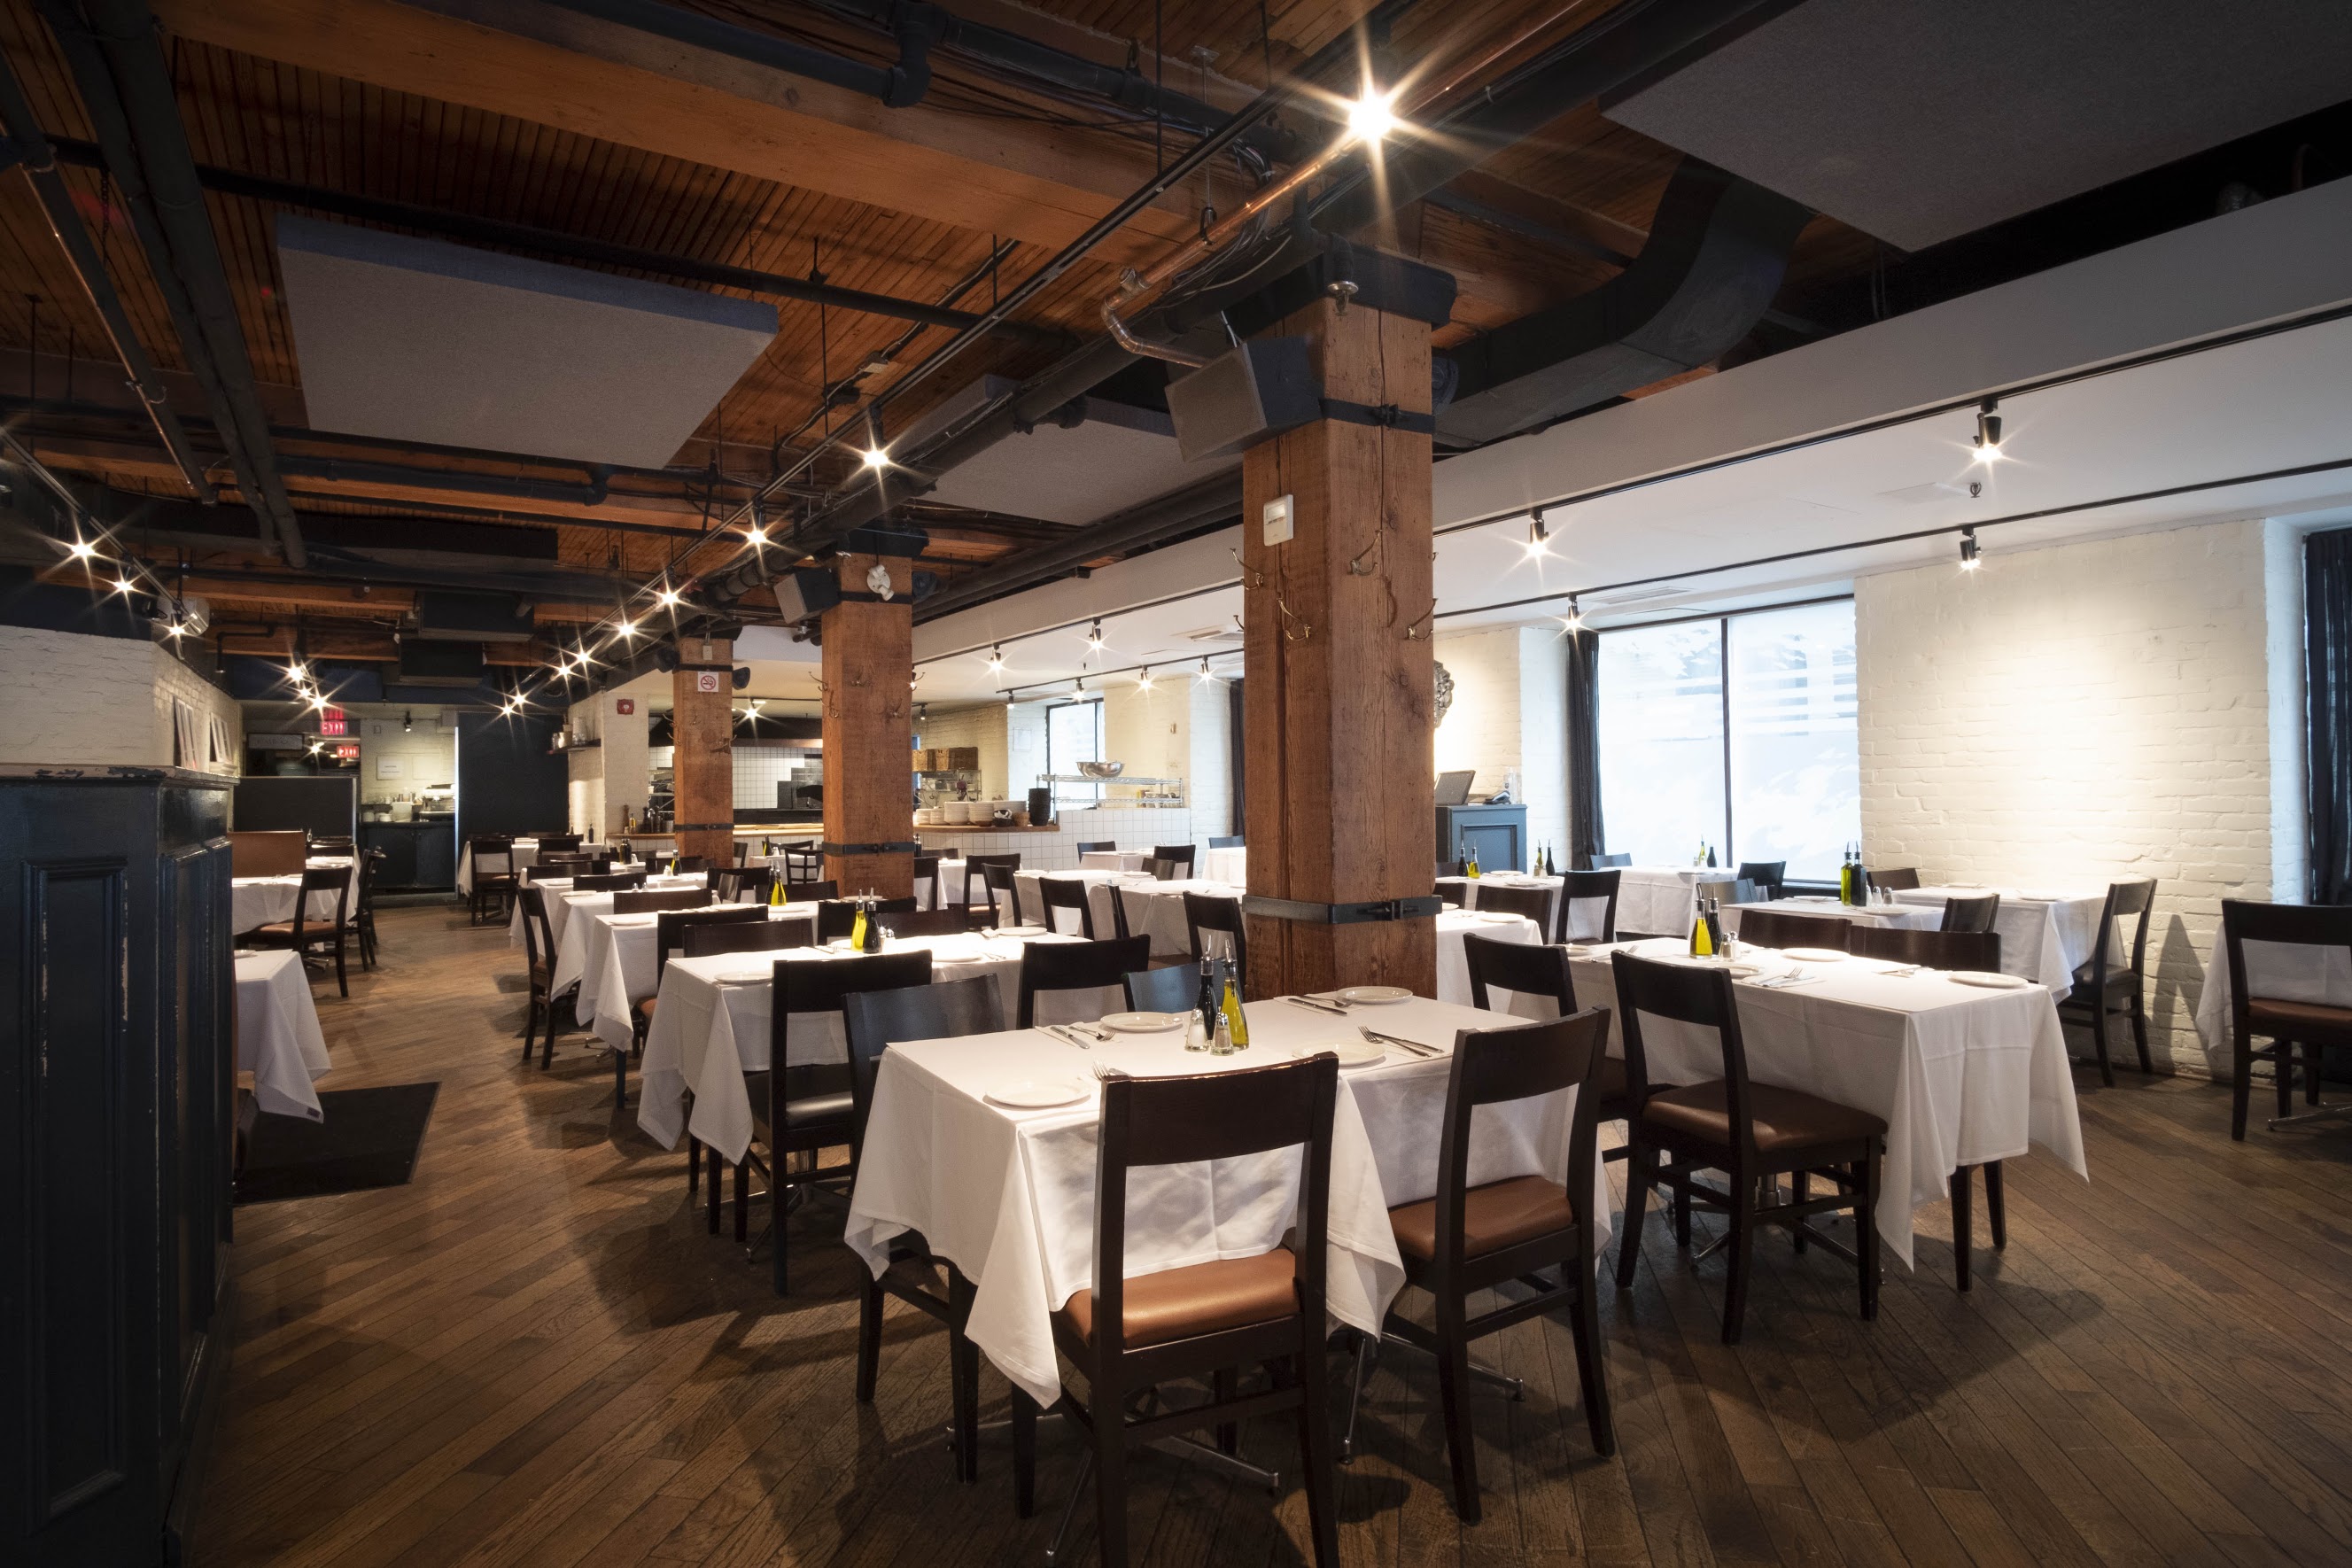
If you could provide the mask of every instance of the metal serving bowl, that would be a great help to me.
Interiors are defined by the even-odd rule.
[[[1124,765],[1123,762],[1111,761],[1108,762],[1081,762],[1077,763],[1080,773],[1088,777],[1101,779],[1117,778],[1123,771]]]

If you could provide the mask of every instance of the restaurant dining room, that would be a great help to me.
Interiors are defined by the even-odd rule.
[[[2343,1565],[2352,1551],[2352,10],[2336,0],[1915,5],[1784,0],[0,0],[0,1563],[11,1568],[1250,1568]]]

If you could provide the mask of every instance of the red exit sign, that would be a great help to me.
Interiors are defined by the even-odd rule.
[[[360,754],[360,747],[357,743],[338,744],[332,750],[332,755],[337,761],[356,762]]]
[[[323,736],[341,736],[349,733],[348,719],[344,711],[337,708],[330,707],[321,710],[319,721],[319,733]]]

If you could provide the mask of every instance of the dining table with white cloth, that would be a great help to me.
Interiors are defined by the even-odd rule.
[[[551,983],[551,994],[561,995],[576,977],[578,987],[573,1011],[580,1023],[614,1050],[628,1050],[634,1042],[634,1004],[656,994],[659,965],[656,950],[658,916],[667,910],[614,915],[607,894],[602,909],[585,906],[574,909]],[[816,903],[768,906],[769,919],[814,921]],[[579,970],[567,972],[564,956],[572,953],[578,940]]]
[[[1334,1116],[1328,1201],[1328,1308],[1338,1321],[1374,1334],[1404,1278],[1388,1210],[1433,1196],[1452,1048],[1457,1030],[1505,1026],[1520,1021],[1417,997],[1391,1005],[1357,1007],[1344,1019],[1272,999],[1246,1005],[1251,1049],[1223,1058],[1184,1050],[1181,1030],[1116,1037],[1085,1051],[1034,1029],[891,1046],[880,1064],[845,1239],[877,1275],[887,1265],[892,1237],[919,1231],[932,1255],[953,1262],[976,1288],[966,1333],[1007,1376],[1044,1404],[1059,1394],[1051,1314],[1092,1282],[1101,1067],[1148,1077],[1261,1067],[1320,1045],[1358,1041],[1358,1023],[1439,1048],[1428,1058],[1391,1047],[1378,1063],[1341,1070]],[[1269,1251],[1295,1223],[1298,1152],[1279,1151],[1203,1164],[1139,1168],[1129,1173],[1125,1264],[1128,1277]],[[1535,1173],[1564,1181],[1573,1089],[1475,1110],[1467,1177],[1474,1185]],[[1062,1107],[1024,1111],[987,1098],[1014,1081],[1067,1079],[1079,1098]],[[1589,1207],[1596,1251],[1610,1233],[1608,1197],[1596,1164]]]
[[[563,935],[569,925],[571,912],[583,901],[604,900],[599,908],[611,908],[612,890],[593,890],[583,893],[574,892],[574,878],[549,878],[532,884],[542,891],[541,904],[547,917],[550,941],[561,954]],[[669,890],[704,888],[708,880],[703,873],[685,873],[673,876],[648,877],[639,890]],[[524,915],[519,900],[509,923],[509,946],[524,947]]]
[[[1464,937],[1473,934],[1489,939],[1532,944],[1543,944],[1546,935],[1527,917],[1498,911],[1485,911],[1448,907],[1436,916],[1436,996],[1439,1001],[1467,1006],[1472,1001]]]
[[[1979,899],[1994,892],[2000,896],[1993,929],[2001,937],[2001,970],[2033,981],[2063,995],[2072,990],[2075,972],[2092,958],[2105,906],[2105,889],[2091,891],[1994,889],[1961,883],[1893,890],[1893,898],[1899,902],[1932,905],[1939,915],[1949,899]]]
[[[1080,853],[1079,861],[1081,869],[1131,873],[1144,872],[1151,857],[1148,850],[1087,850]]]
[[[1200,878],[1158,880],[1147,875],[1114,877],[1102,873],[1089,873],[1089,878],[1099,878],[1089,889],[1088,898],[1098,939],[1112,936],[1119,930],[1111,902],[1115,898],[1124,906],[1125,928],[1130,935],[1149,936],[1154,958],[1191,958],[1192,947],[1183,899],[1187,892],[1215,898],[1240,899],[1246,891],[1242,886]],[[1223,937],[1203,933],[1213,954],[1224,952]]]
[[[1650,866],[1621,867],[1616,925],[1619,932],[1677,936],[1688,932],[1695,915],[1696,889],[1699,882],[1733,879],[1732,869],[1697,866]]]
[[[669,960],[640,1067],[639,1127],[667,1149],[688,1131],[733,1163],[740,1163],[751,1135],[751,1111],[742,1077],[771,1068],[774,963],[819,963],[866,955],[835,945]],[[1004,1018],[1017,1018],[1019,977],[1025,942],[1054,943],[1077,940],[1055,936],[1004,937],[976,932],[887,940],[884,955],[929,950],[934,983],[985,976],[995,981]],[[841,1013],[795,1015],[787,1023],[787,1067],[846,1061],[846,1031]],[[1125,1007],[1124,994],[1116,987],[1039,993],[1035,1009],[1040,1024],[1090,1021]]]
[[[1908,1267],[1914,1260],[1913,1210],[1948,1196],[1948,1181],[1958,1168],[2022,1156],[2036,1146],[2086,1180],[2088,1173],[2072,1071],[2053,993],[2038,984],[1993,988],[1961,983],[1948,973],[1858,957],[1800,964],[1771,950],[1743,945],[1740,958],[1756,962],[1759,973],[1734,981],[1750,1081],[1793,1089],[1877,1115],[1887,1122],[1877,1221],[1878,1237]],[[1653,1083],[1686,1084],[1722,1079],[1722,1057],[1715,1031],[1644,1015],[1643,1028],[1646,1071]],[[1610,947],[1593,946],[1571,956],[1576,1004],[1612,1011],[1612,1055],[1623,1054]],[[1655,939],[1620,944],[1638,956],[1688,962],[1679,941]],[[1801,984],[1769,985],[1794,973]]]
[[[266,924],[292,921],[303,877],[297,873],[273,876],[231,878],[233,933],[245,933]],[[343,868],[349,872],[349,888],[343,900],[345,919],[356,915],[359,894],[359,868],[355,857],[315,857],[305,861],[309,870]],[[305,921],[331,925],[337,917],[337,897],[332,891],[320,890],[310,894]]]
[[[1202,875],[1208,879],[1244,888],[1247,881],[1247,850],[1244,846],[1209,847],[1203,851],[1200,868]]]
[[[1461,908],[1475,910],[1480,890],[1488,887],[1517,889],[1541,888],[1549,893],[1544,927],[1547,932],[1558,929],[1559,900],[1564,882],[1560,877],[1516,872],[1492,872],[1475,879],[1465,876],[1438,877],[1435,883],[1441,891],[1453,890]],[[1599,912],[1605,900],[1582,900],[1592,904],[1594,911],[1592,936],[1599,936]]]
[[[1727,935],[1737,936],[1743,916],[1759,910],[1803,918],[1841,921],[1852,924],[1899,929],[1936,930],[1941,920],[1941,908],[1901,903],[1845,904],[1832,896],[1796,896],[1748,904],[1724,904],[1718,913]]]
[[[238,953],[234,960],[237,1016],[236,1067],[253,1075],[255,1098],[261,1110],[320,1122],[324,1115],[312,1081],[330,1070],[331,1063],[307,974],[299,954],[288,950]]]
[[[2248,941],[2243,945],[2249,988],[2263,998],[2352,1008],[2352,948]],[[2232,984],[2224,934],[2217,923],[2194,1017],[2195,1026],[2214,1069],[2226,1077],[2233,1071]]]

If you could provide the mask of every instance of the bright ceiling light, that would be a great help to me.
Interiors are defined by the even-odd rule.
[[[682,602],[682,597],[674,588],[665,587],[660,592],[657,597],[658,603],[665,607],[674,607]]]
[[[77,538],[68,548],[68,552],[73,559],[86,562],[93,558],[97,553],[95,545],[86,540]]]
[[[1101,622],[1097,619],[1092,625],[1087,638],[1090,651],[1099,652],[1105,645],[1105,640]]]
[[[1581,630],[1580,603],[1579,595],[1571,595],[1570,613],[1562,621],[1563,630],[1570,633]]]
[[[1531,559],[1549,553],[1549,533],[1541,510],[1538,509],[1531,515],[1526,548],[1527,556]]]
[[[289,678],[299,682],[305,679],[307,674],[306,667],[301,662],[293,662],[287,667],[287,673]]]
[[[767,542],[767,534],[763,527],[756,523],[747,529],[745,536],[747,542],[754,546],[763,546]]]
[[[1211,668],[1208,658],[1203,657],[1200,664],[1198,674],[1198,679],[1204,684],[1215,679]]]
[[[176,621],[166,626],[164,629],[167,636],[176,638],[184,635],[185,628]]]
[[[618,636],[625,638],[635,636],[636,628],[632,621],[625,619],[618,623],[615,629]]]
[[[1396,92],[1376,93],[1368,87],[1363,96],[1349,103],[1346,111],[1347,125],[1351,137],[1369,144],[1378,144],[1398,128],[1399,122],[1394,110]]]
[[[1150,668],[1147,666],[1142,668],[1136,685],[1139,690],[1150,691],[1153,689],[1153,680]]]
[[[890,461],[887,449],[878,445],[863,450],[862,460],[865,467],[870,469],[878,470],[887,467]]]
[[[1959,549],[1960,569],[1966,572],[1975,572],[1980,568],[1980,548],[1972,526],[1962,529]]]
[[[992,674],[1001,672],[1005,665],[1000,645],[992,647],[992,652],[987,660],[987,668]]]
[[[113,586],[115,591],[127,595],[133,593],[136,584],[127,576],[118,578]]]
[[[1978,413],[1975,448],[1975,460],[1990,463],[2000,460],[2004,455],[2001,448],[2002,423],[1995,400],[1987,399]]]

